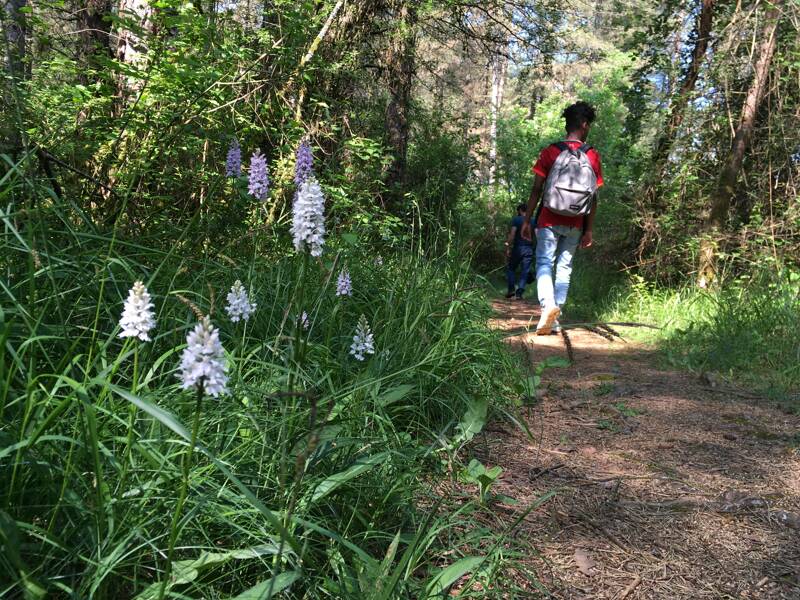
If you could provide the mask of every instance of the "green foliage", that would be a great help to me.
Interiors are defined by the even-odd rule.
[[[483,218],[475,201],[474,190],[470,186],[475,163],[471,153],[471,140],[460,133],[457,122],[453,122],[452,116],[437,110],[425,111],[420,106],[416,110],[416,126],[409,151],[408,162],[409,178],[407,184],[407,196],[414,209],[408,213],[409,220],[417,222],[423,229],[423,238],[431,240],[447,239],[447,231],[458,230],[469,226],[476,218]],[[464,232],[461,239],[470,239],[469,232]]]
[[[611,420],[603,418],[604,419],[599,419],[596,423],[597,429],[613,432],[615,433],[619,431],[619,427]]]
[[[545,135],[539,123],[528,118],[527,112],[522,106],[514,106],[505,112],[498,128],[498,153],[501,173],[505,186],[500,190],[504,195],[503,204],[510,207],[515,203],[525,202],[530,192],[530,188],[533,180],[531,169],[542,146],[546,144]]]
[[[168,593],[196,597],[264,597],[285,588],[292,597],[370,597],[389,571],[396,577],[390,598],[415,597],[449,579],[432,566],[445,549],[436,542],[456,521],[417,510],[418,501],[434,496],[421,482],[435,463],[427,459],[442,440],[460,435],[456,425],[475,411],[475,399],[510,397],[518,392],[502,383],[519,379],[512,359],[485,326],[489,311],[462,256],[456,251],[430,263],[407,253],[385,253],[382,265],[376,264],[374,248],[356,236],[331,237],[322,263],[305,261],[280,249],[279,229],[237,240],[205,239],[203,220],[165,239],[163,233],[129,235],[122,226],[105,232],[70,217],[81,213],[41,197],[35,212],[11,204],[2,216],[6,226],[0,261],[5,276],[0,316],[1,450],[3,536],[23,540],[0,568],[3,593],[21,594],[23,589],[80,597],[159,597],[166,548],[192,422],[198,423],[198,444],[188,472],[188,495],[177,526],[178,536]],[[220,328],[230,367],[232,396],[201,402],[179,388],[174,372],[186,333],[196,318],[181,297],[209,315]],[[152,344],[117,339],[116,325],[129,285],[141,277],[155,298],[158,327]],[[240,278],[256,297],[259,306],[248,323],[230,323],[220,307],[233,280]],[[376,354],[362,364],[347,353],[359,315],[365,314],[375,335]],[[344,264],[351,272],[354,296],[335,297],[335,276]],[[23,179],[11,177],[2,192],[23,193]],[[308,312],[310,329],[299,327],[297,315]]]
[[[636,42],[639,56],[645,60],[639,73],[640,103],[647,102],[652,116],[642,139],[651,139],[665,133],[672,143],[668,159],[654,182],[652,174],[645,172],[639,187],[640,204],[636,221],[638,242],[637,262],[645,275],[662,283],[680,286],[687,274],[697,270],[699,240],[711,233],[719,243],[717,283],[723,287],[742,273],[757,274],[764,258],[771,255],[796,269],[799,255],[797,243],[800,219],[796,209],[798,161],[795,154],[800,145],[800,132],[792,125],[798,100],[797,78],[800,65],[800,42],[792,23],[797,17],[796,5],[784,12],[778,29],[775,54],[769,66],[769,81],[755,120],[741,147],[744,151],[727,201],[721,231],[710,233],[708,219],[710,206],[717,194],[720,171],[732,154],[733,140],[753,78],[752,49],[738,42],[745,34],[755,41],[760,39],[768,5],[753,7],[754,18],[741,21],[735,5],[713,5],[712,36],[719,40],[717,49],[703,61],[696,83],[692,86],[680,124],[675,131],[666,131],[669,106],[677,102],[677,91],[682,85],[696,33],[692,32],[668,65],[662,44],[680,34],[674,20],[681,15],[680,3],[666,4],[660,18]]]
[[[618,411],[622,416],[627,417],[635,417],[641,415],[641,411],[634,408],[630,407],[624,402],[618,402],[613,405],[614,409]]]
[[[597,386],[593,390],[593,395],[598,396],[598,397],[607,395],[611,393],[614,388],[614,384],[610,382],[603,382]]]
[[[480,503],[484,506],[488,499],[491,488],[501,474],[503,470],[500,466],[495,466],[487,469],[481,462],[473,458],[461,473],[461,480],[467,483],[476,484],[478,487]]]

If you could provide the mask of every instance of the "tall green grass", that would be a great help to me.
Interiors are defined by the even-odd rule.
[[[0,596],[34,598],[227,598],[391,598],[437,597],[465,573],[481,580],[496,574],[504,547],[489,544],[477,556],[468,556],[472,503],[444,508],[425,482],[481,427],[492,402],[518,394],[516,364],[485,325],[489,309],[466,263],[456,252],[433,259],[404,254],[377,256],[353,238],[332,239],[322,262],[275,252],[285,241],[271,230],[239,240],[210,239],[197,223],[169,238],[97,230],[78,211],[41,196],[26,206],[15,204],[8,186],[3,193],[0,298]],[[195,311],[210,315],[220,330],[230,366],[231,395],[215,399],[179,389],[176,369],[187,331],[198,320]],[[155,300],[158,324],[151,343],[119,339],[117,324],[128,288],[142,278]],[[240,278],[255,296],[259,306],[249,323],[230,323],[222,309],[226,292]],[[362,364],[347,353],[358,319],[364,313],[375,335],[376,354]],[[352,273],[354,296],[335,297],[335,276],[344,264]],[[304,330],[297,317],[306,311],[311,325]],[[170,537],[175,535],[175,552],[168,566]],[[176,511],[185,481],[186,502]]]

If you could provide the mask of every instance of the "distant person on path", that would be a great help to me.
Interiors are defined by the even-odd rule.
[[[527,207],[525,203],[517,205],[517,215],[512,218],[507,238],[505,242],[505,253],[507,261],[506,271],[507,287],[506,299],[515,297],[520,300],[523,296],[534,254],[532,240],[522,238],[521,233]],[[521,269],[518,280],[516,274],[517,268],[521,266]]]
[[[596,211],[598,189],[603,183],[600,154],[585,142],[596,116],[594,108],[586,102],[580,101],[564,109],[563,114],[567,136],[565,140],[551,144],[542,150],[533,168],[534,181],[520,235],[526,240],[532,240],[530,219],[533,218],[537,242],[536,255],[536,276],[538,297],[542,312],[536,331],[537,335],[547,335],[554,331],[560,331],[558,319],[567,297],[574,255],[578,247],[589,248],[593,242],[593,227]],[[553,274],[555,268],[555,284]]]

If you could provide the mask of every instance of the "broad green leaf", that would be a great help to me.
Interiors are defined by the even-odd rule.
[[[488,399],[484,398],[474,398],[470,404],[462,419],[457,426],[459,434],[456,439],[456,443],[462,443],[470,441],[473,437],[481,431],[487,420],[488,404]]]
[[[438,573],[429,584],[427,588],[427,598],[430,599],[441,597],[445,590],[455,583],[463,576],[479,567],[485,559],[485,557],[465,557],[450,565]]]
[[[390,389],[383,394],[380,395],[379,400],[379,405],[385,407],[406,397],[416,386],[409,384],[405,384]]]
[[[124,389],[114,385],[109,386],[112,391],[153,417],[165,426],[189,442],[191,438],[188,429],[184,427],[172,413]]]
[[[231,599],[232,600],[269,600],[272,596],[285,590],[293,584],[296,580],[300,578],[300,573],[297,571],[283,572],[276,577],[273,584],[272,579],[265,580]],[[271,586],[272,593],[268,595]]]
[[[529,390],[535,391],[539,386],[541,382],[541,375],[532,375],[527,377],[527,385]]]
[[[325,497],[347,482],[364,473],[370,470],[375,466],[384,462],[389,456],[388,452],[384,452],[360,459],[354,464],[346,470],[333,475],[325,479],[318,485],[313,494],[310,502],[313,503]]]
[[[172,574],[166,590],[193,582],[203,570],[220,565],[232,560],[245,560],[267,555],[275,555],[279,549],[273,545],[260,545],[244,549],[218,553],[204,552],[194,559],[173,562]],[[150,600],[159,597],[162,582],[156,581],[134,598],[138,600]]]
[[[230,554],[226,553],[210,553],[204,552],[196,559],[179,561],[173,562],[171,578],[166,587],[166,592],[174,587],[190,583],[196,579],[199,575],[201,570],[223,563],[231,558]],[[159,597],[162,581],[156,581],[135,597],[136,600],[153,600]]]
[[[468,475],[473,478],[476,478],[481,475],[485,472],[485,466],[476,459],[473,458],[469,463],[466,470]]]
[[[489,479],[494,480],[502,473],[502,468],[499,466],[494,466],[486,471],[486,475]]]

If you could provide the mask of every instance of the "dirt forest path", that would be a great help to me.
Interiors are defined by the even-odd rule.
[[[548,369],[543,375],[538,401],[523,411],[533,439],[510,423],[493,423],[474,447],[478,458],[487,465],[499,465],[505,470],[493,491],[517,499],[519,505],[499,507],[498,516],[509,524],[536,498],[554,489],[558,494],[525,518],[515,538],[528,540],[535,550],[525,560],[555,599],[678,599],[775,598],[800,599],[800,416],[786,414],[762,401],[710,379],[657,368],[653,350],[633,342],[611,341],[582,328],[567,329],[574,355],[572,367]],[[536,337],[522,328],[535,328],[539,308],[526,302],[496,301],[494,327],[509,332],[508,341],[536,364],[549,356],[567,356],[561,335]]]

